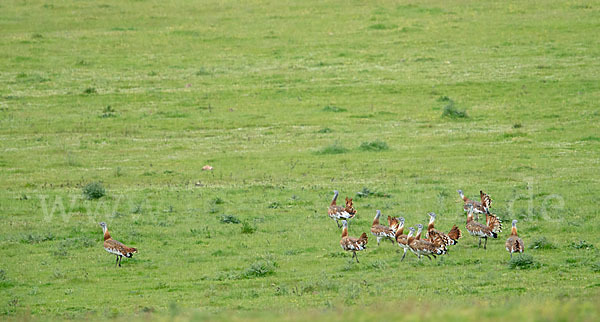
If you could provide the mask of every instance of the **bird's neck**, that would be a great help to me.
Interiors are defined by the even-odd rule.
[[[332,206],[335,206],[336,205],[336,201],[338,196],[338,193],[335,193],[331,203]]]
[[[380,214],[377,214],[374,219],[372,224],[373,226],[375,225],[379,225],[379,218]]]
[[[348,236],[347,227],[343,227],[342,234],[342,238],[343,238],[347,236]]]
[[[431,217],[428,225],[428,231],[434,228],[434,219],[432,218]]]
[[[517,232],[517,228],[513,226],[511,230],[511,236],[518,236]]]
[[[107,228],[105,227],[103,227],[104,239],[105,241],[111,238],[110,234],[109,233]]]

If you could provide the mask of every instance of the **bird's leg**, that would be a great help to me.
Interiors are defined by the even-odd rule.
[[[359,262],[358,257],[355,251],[354,253],[355,258],[357,262],[358,264]]]
[[[512,259],[513,252],[511,250],[510,255],[510,259]]]
[[[337,227],[340,228],[341,228],[340,223],[339,225],[339,220],[338,219],[334,219],[336,220]]]
[[[377,242],[378,246],[379,246],[381,238],[382,237],[377,237]]]
[[[407,250],[405,247],[404,252],[404,253],[401,260],[402,262],[404,260]]]
[[[437,258],[435,254],[431,254],[432,257],[433,255],[433,258],[437,259]]]
[[[117,254],[116,257],[115,268],[117,265],[119,260],[119,256]]]
[[[430,262],[432,260],[430,256],[429,255],[425,255],[429,260],[430,258]]]
[[[121,267],[122,255],[119,255],[118,259],[119,261],[119,267]]]
[[[484,249],[486,249],[487,242],[488,238],[486,236],[485,238]]]
[[[479,243],[478,248],[482,247],[481,246],[481,237],[479,237]]]

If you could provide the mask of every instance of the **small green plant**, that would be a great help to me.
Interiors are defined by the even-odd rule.
[[[261,260],[263,261],[258,261],[254,263],[248,268],[243,272],[242,276],[245,278],[250,278],[261,277],[274,274],[276,267],[278,266],[277,263],[269,260]]]
[[[360,191],[356,193],[356,197],[359,198],[366,198],[371,196],[383,198],[390,198],[391,196],[390,194],[382,192],[374,191],[373,191],[366,187],[362,187],[364,188]]]
[[[386,142],[378,140],[373,141],[369,142],[364,142],[360,145],[360,149],[364,151],[381,151],[388,150],[389,148]]]
[[[594,249],[594,245],[590,243],[588,243],[584,240],[580,240],[579,242],[572,242],[570,245],[571,248],[578,249],[582,249],[589,250]]]
[[[23,243],[35,244],[47,241],[51,241],[54,240],[54,235],[51,233],[42,234],[36,233],[29,233],[21,236],[21,238],[20,242]]]
[[[251,234],[255,232],[256,231],[256,227],[250,224],[249,222],[245,221],[242,223],[241,232],[243,234]]]
[[[595,273],[599,273],[600,271],[600,262],[596,262],[591,265],[591,270]]]
[[[347,109],[331,105],[328,105],[323,108],[323,111],[328,112],[343,112],[347,111]]]
[[[467,118],[468,116],[466,110],[462,109],[458,109],[455,105],[454,101],[450,99],[448,99],[447,103],[444,107],[442,114],[442,117],[447,117],[456,119],[459,118]]]
[[[96,94],[97,92],[97,90],[96,89],[92,87],[90,87],[86,88],[83,92],[85,94]]]
[[[108,105],[103,109],[102,113],[103,112],[101,116],[103,118],[107,118],[116,117],[116,111],[109,105]]]
[[[267,208],[272,209],[276,209],[281,207],[281,206],[278,201],[274,201],[270,203],[267,207]]]
[[[316,154],[322,154],[320,155],[329,154],[342,154],[347,152],[348,150],[342,146],[337,143],[334,143],[334,144],[327,146],[316,152]]]
[[[230,224],[238,224],[241,222],[238,218],[233,215],[224,214],[222,215],[221,216],[220,221],[221,223]]]
[[[536,238],[532,243],[532,248],[535,249],[552,249],[556,248],[556,246],[544,236],[543,236]]]
[[[102,183],[98,182],[93,182],[84,186],[82,191],[85,198],[89,200],[93,200],[101,198],[106,194],[105,188],[103,187]]]
[[[317,133],[329,133],[333,132],[333,130],[327,127],[323,128],[317,131]]]
[[[512,259],[510,260],[508,264],[509,268],[514,269],[533,269],[541,267],[540,263],[535,260],[532,255],[526,254],[520,254],[518,255],[513,255]]]

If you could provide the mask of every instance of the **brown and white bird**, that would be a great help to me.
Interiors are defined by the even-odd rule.
[[[353,257],[351,258],[356,258],[357,264],[359,261],[356,252],[366,249],[366,247],[368,240],[367,234],[363,232],[359,238],[349,237],[347,228],[348,224],[346,220],[342,221],[343,228],[342,233],[342,237],[340,241],[340,244],[343,250],[348,251],[353,251]]]
[[[518,237],[516,225],[517,221],[516,219],[512,221],[512,225],[511,234],[506,241],[506,250],[511,253],[510,254],[511,259],[514,252],[523,253],[524,249],[524,244],[521,238]]]
[[[104,241],[103,245],[105,250],[110,253],[116,256],[116,261],[115,265],[121,266],[121,261],[123,256],[130,258],[132,257],[134,253],[137,253],[137,249],[135,248],[128,247],[118,241],[113,239],[108,231],[106,222],[101,222],[99,223],[103,230],[104,236]]]
[[[484,249],[486,249],[487,241],[488,238],[498,238],[498,233],[502,231],[501,221],[494,215],[490,216],[491,221],[486,225],[480,223],[475,221],[473,217],[473,205],[470,205],[467,215],[467,219],[466,228],[469,233],[474,236],[479,237],[479,248],[481,245],[481,238],[485,239]]]
[[[338,190],[334,190],[334,196],[330,205],[328,209],[328,214],[331,219],[335,220],[339,229],[341,226],[338,220],[344,220],[348,221],[356,216],[356,211],[353,207],[353,203],[351,198],[346,197],[345,207],[339,206],[335,203],[339,194]]]
[[[405,220],[403,217],[399,217],[401,218],[398,218],[399,223],[398,228],[395,233],[395,239],[398,245],[402,248],[403,248],[404,253],[401,260],[402,262],[406,255],[406,254],[409,249],[408,242],[408,237],[407,235],[403,235]]]
[[[377,239],[377,243],[379,246],[381,238],[385,238],[391,240],[392,242],[395,236],[395,232],[392,228],[382,225],[379,223],[379,219],[381,215],[381,211],[377,209],[371,228],[371,232]]]
[[[455,226],[451,229],[452,234],[456,239],[450,237],[450,232],[447,234],[435,229],[434,225],[436,217],[436,213],[431,212],[427,214],[431,217],[428,225],[428,229],[427,236],[428,240],[432,241],[437,238],[440,238],[446,246],[450,245],[454,245],[458,243],[458,239],[461,237],[461,233],[459,229]]]
[[[485,214],[488,210],[491,203],[491,198],[480,190],[480,194],[481,202],[476,201],[468,199],[464,194],[462,190],[457,190],[460,196],[464,203],[463,209],[465,212],[469,210],[469,205],[473,205],[474,210],[473,210],[478,219],[479,214]],[[487,208],[485,207],[487,203]],[[484,202],[485,199],[485,204]]]
[[[399,227],[399,218],[389,216],[387,217],[388,221],[388,225],[391,230],[395,233],[396,231]]]
[[[411,235],[415,232],[415,227],[409,227],[410,232],[408,236],[407,241],[409,248],[421,261],[421,256],[425,256],[431,260],[430,255],[436,258],[436,255],[441,255],[446,253],[446,248],[439,239],[432,242],[425,240],[418,240]],[[422,230],[423,226],[424,225],[418,224],[419,230]]]

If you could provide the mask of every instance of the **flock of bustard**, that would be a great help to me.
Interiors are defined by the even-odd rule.
[[[405,258],[407,251],[411,251],[420,259],[424,256],[430,258],[447,253],[448,246],[457,244],[462,235],[460,230],[455,224],[447,233],[437,230],[434,225],[436,217],[435,213],[429,212],[429,221],[425,238],[421,238],[423,228],[423,224],[418,224],[416,232],[414,227],[410,227],[408,234],[404,235],[405,218],[396,218],[388,216],[388,226],[380,224],[381,211],[377,210],[375,217],[371,226],[371,233],[376,237],[378,246],[383,238],[398,244],[404,251],[401,261]],[[487,238],[497,238],[502,229],[502,221],[488,210],[493,200],[486,193],[480,191],[481,202],[471,200],[464,196],[462,190],[457,190],[464,203],[464,209],[467,213],[466,229],[470,234],[479,238],[479,246],[484,238],[484,249],[487,247]],[[345,206],[337,205],[338,191],[336,190],[332,201],[328,209],[328,214],[342,229],[341,247],[346,251],[350,250],[358,263],[357,252],[365,249],[368,241],[367,234],[363,232],[359,238],[349,237],[348,232],[348,222],[355,217],[357,212],[353,205],[352,199],[346,197]],[[112,238],[105,222],[100,222],[104,236],[104,250],[116,256],[115,265],[121,266],[122,257],[130,258],[137,252],[136,248],[128,247]],[[523,241],[518,237],[516,225],[517,220],[513,220],[511,233],[506,242],[506,249],[511,255],[516,252],[522,253],[524,249]],[[478,216],[485,214],[486,221],[484,225],[475,219],[474,215]]]
[[[387,216],[388,226],[380,224],[381,211],[377,210],[371,228],[371,234],[376,237],[378,246],[383,238],[398,244],[404,251],[401,261],[405,258],[407,251],[411,251],[420,259],[424,256],[430,258],[446,254],[449,246],[457,244],[462,235],[460,229],[455,225],[446,233],[435,229],[436,213],[429,212],[429,221],[425,238],[421,238],[423,224],[418,224],[416,232],[414,227],[410,227],[407,235],[404,234],[405,219],[401,217],[397,218]],[[486,249],[488,238],[498,238],[498,233],[502,232],[502,222],[498,217],[490,212],[492,200],[489,195],[480,190],[480,202],[471,200],[464,196],[462,190],[457,190],[464,203],[463,209],[467,212],[466,229],[471,235],[479,238],[479,247],[481,247],[481,240],[484,239],[484,249]],[[353,257],[358,262],[357,252],[365,249],[368,241],[367,233],[363,232],[361,236],[357,238],[348,236],[348,222],[355,217],[357,212],[353,205],[352,198],[346,198],[345,206],[337,205],[338,191],[336,190],[332,201],[328,209],[328,215],[338,223],[338,228],[342,227],[342,236],[340,242],[342,249],[353,252]],[[513,219],[511,233],[504,244],[512,259],[513,252],[523,253],[524,247],[522,239],[518,237],[516,225],[517,221]],[[485,216],[485,224],[478,221],[480,214]],[[476,220],[473,215],[477,216]]]

